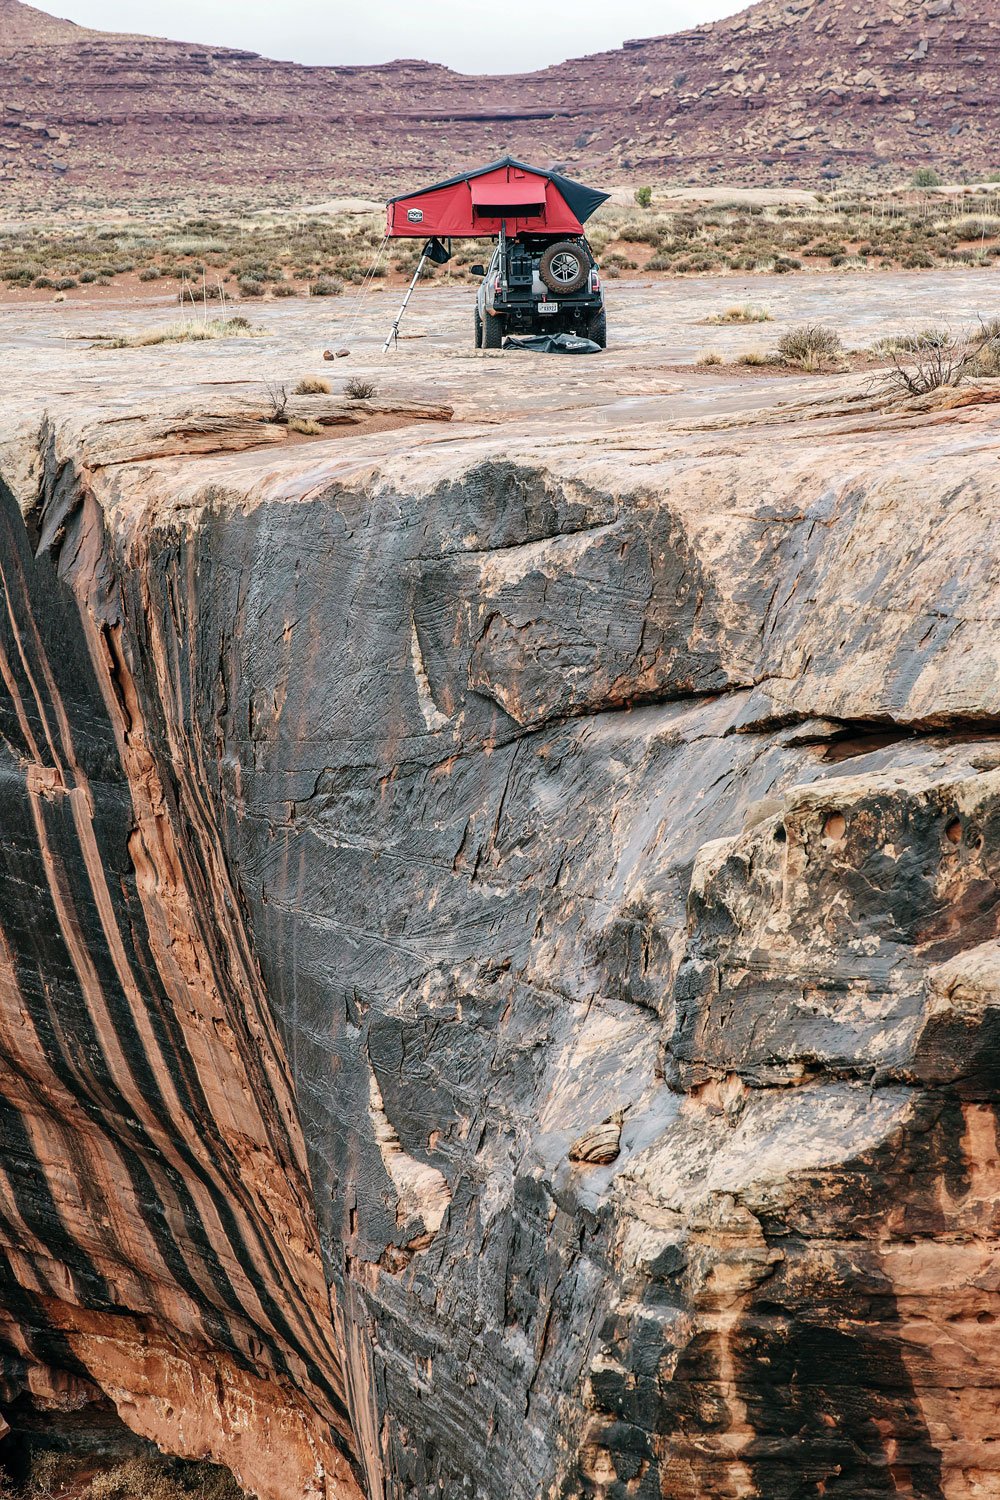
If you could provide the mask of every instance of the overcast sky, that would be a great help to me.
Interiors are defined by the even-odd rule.
[[[525,71],[598,50],[619,46],[626,38],[659,35],[737,12],[748,0],[538,0],[320,0],[143,0],[141,7],[132,0],[34,0],[38,7],[98,29],[144,32],[183,40],[242,47],[278,58],[325,64],[385,62],[398,57],[420,57],[471,72]]]

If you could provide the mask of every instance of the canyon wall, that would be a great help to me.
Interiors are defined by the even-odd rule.
[[[917,167],[933,167],[953,183],[996,172],[1000,157],[1000,105],[988,81],[1000,68],[1000,0],[760,0],[726,19],[587,56],[571,10],[566,17],[564,62],[530,73],[464,76],[430,60],[400,59],[373,66],[301,66],[230,48],[87,30],[61,22],[15,0],[0,0],[0,184],[29,210],[153,199],[232,215],[240,199],[288,202],[347,190],[386,196],[475,167],[508,153],[609,185],[625,181],[819,185],[840,179],[897,185]]]
[[[1000,493],[993,385],[956,411],[874,413],[858,404],[574,441],[527,427],[515,444],[492,429],[421,444],[393,435],[374,450],[252,436],[216,453],[207,419],[50,413],[3,443],[3,739],[0,1408],[23,1390],[56,1407],[108,1394],[127,1423],[176,1452],[215,1456],[259,1496],[607,1500],[913,1496],[965,1500],[997,1490],[997,1022],[1000,999],[1000,683],[997,623]]]

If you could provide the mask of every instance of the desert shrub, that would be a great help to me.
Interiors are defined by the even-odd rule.
[[[185,280],[178,292],[177,300],[181,303],[188,303],[197,306],[213,300],[222,300],[224,295],[223,289],[217,284],[192,282]]]
[[[298,290],[292,282],[284,281],[274,285],[272,289],[274,296],[280,298],[291,298],[298,296]]]
[[[846,247],[841,243],[836,241],[824,240],[812,246],[808,253],[814,256],[831,258],[837,256],[842,257],[846,256]]]
[[[626,243],[645,243],[655,247],[659,245],[664,233],[664,227],[658,225],[626,224],[620,229],[618,238]]]
[[[958,387],[970,376],[990,376],[1000,370],[1000,318],[981,323],[976,331],[922,346],[915,350],[912,361],[904,362],[900,353],[890,351],[893,367],[884,378],[887,387],[910,397],[918,397],[946,387]]]
[[[944,179],[931,167],[921,167],[914,171],[911,178],[912,185],[919,188],[930,188],[942,185]]]
[[[230,267],[231,273],[239,279],[248,279],[263,283],[282,279],[281,273],[276,271],[269,263],[261,261],[245,261]],[[201,266],[193,268],[200,272]]]
[[[803,269],[802,268],[802,261],[793,257],[781,256],[775,258],[774,267],[774,271],[781,274]]]
[[[886,337],[876,342],[872,352],[878,355],[890,355],[896,353],[915,353],[922,350],[945,347],[953,337],[949,329],[928,327],[917,331],[908,331]]]
[[[242,296],[250,298],[260,298],[264,296],[266,288],[264,283],[250,277],[241,277],[238,282],[239,291]]]
[[[56,283],[53,279],[46,276],[38,276],[31,282],[31,286],[35,289],[55,289]]]
[[[990,378],[1000,377],[1000,316],[985,322],[981,322],[979,332],[973,338],[974,347],[972,369],[975,374]]]
[[[317,377],[304,377],[297,385],[294,390],[294,395],[329,395],[331,391],[330,383],[325,379]]]
[[[89,285],[95,283],[98,279],[96,271],[90,270],[85,270],[80,273],[79,280],[82,285]]]
[[[374,382],[360,377],[351,377],[344,385],[344,395],[350,400],[368,400],[374,398],[378,395],[378,389]]]
[[[1000,378],[1000,337],[983,348],[975,361],[975,373],[985,378]]]
[[[722,356],[716,351],[707,350],[699,354],[696,362],[698,366],[705,367],[719,366],[723,364]]]
[[[674,265],[674,269],[679,272],[692,272],[703,273],[711,271],[717,268],[719,264],[718,256],[695,254],[679,259]]]
[[[157,267],[148,267],[140,271],[138,278],[141,282],[150,282],[154,280],[160,279],[161,273]]]
[[[958,240],[969,241],[985,238],[994,238],[1000,234],[1000,217],[992,215],[970,215],[954,221],[950,228]]]
[[[193,1500],[242,1500],[241,1494],[229,1472],[209,1463],[188,1463],[159,1457],[135,1456],[94,1476],[84,1493],[84,1500],[182,1500],[188,1496]]]
[[[824,367],[843,356],[842,340],[836,331],[817,325],[805,325],[788,331],[778,342],[777,353],[779,360],[786,365],[793,365],[806,370],[814,370]]]
[[[930,269],[934,267],[935,263],[933,256],[922,250],[912,251],[903,258],[902,264],[904,269]]]
[[[336,277],[322,277],[312,282],[309,287],[310,295],[324,297],[342,295],[344,288],[344,282]]]
[[[163,241],[163,248],[170,253],[184,256],[205,255],[212,253],[225,253],[228,248],[227,242],[220,239],[177,238],[168,238]]]
[[[747,351],[737,356],[736,363],[741,366],[754,367],[766,366],[772,363],[772,358],[760,349]]]
[[[640,208],[647,209],[651,206],[652,198],[652,188],[649,186],[640,186],[634,193],[635,201]]]
[[[934,347],[919,351],[913,363],[904,365],[898,353],[893,355],[893,368],[887,376],[888,384],[903,393],[913,396],[924,395],[942,387],[959,384],[967,372],[968,366],[965,349],[960,349],[955,341],[951,341],[944,347]]]

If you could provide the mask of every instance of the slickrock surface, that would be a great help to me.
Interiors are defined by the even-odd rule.
[[[241,193],[399,189],[400,183],[445,175],[510,151],[612,180],[637,174],[684,182],[808,183],[863,174],[896,181],[903,170],[924,164],[955,173],[994,171],[1000,159],[1000,100],[991,82],[1000,70],[1000,0],[761,0],[733,18],[523,75],[468,78],[427,62],[404,60],[377,67],[302,67],[235,50],[89,31],[59,23],[13,0],[0,0],[0,182],[30,204],[183,196],[229,184]]]
[[[16,401],[0,417],[2,500],[0,955],[0,1410],[21,1390],[71,1406],[106,1391],[128,1424],[178,1453],[216,1456],[261,1496],[627,1500],[909,1496],[969,1500],[1000,1490],[997,1247],[1000,970],[1000,381],[920,403],[892,403],[856,380],[801,381],[663,370],[631,341],[654,326],[654,293],[618,291],[622,343],[599,360],[492,357],[412,343],[382,364],[366,322],[350,370],[375,371],[384,405],[355,426],[300,439],[272,420],[257,370],[306,372],[274,309],[272,348],[87,351],[61,338],[60,313],[4,315]]]

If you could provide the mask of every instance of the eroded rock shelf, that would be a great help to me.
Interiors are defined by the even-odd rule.
[[[1000,887],[1000,452],[993,384],[953,409],[886,408],[849,384],[826,399],[786,387],[757,411],[684,422],[663,409],[623,427],[585,412],[508,428],[472,420],[245,450],[148,453],[142,430],[169,428],[163,405],[46,401],[4,419],[0,648],[3,809],[0,974],[0,1408],[23,1392],[67,1408],[106,1395],[129,1426],[175,1453],[223,1461],[263,1500],[593,1497],[614,1500],[912,1496],[964,1500],[997,1492],[997,1090]]]

